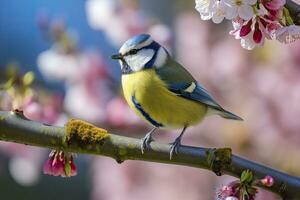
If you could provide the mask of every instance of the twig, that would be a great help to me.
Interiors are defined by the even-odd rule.
[[[284,6],[288,9],[291,16],[295,24],[300,25],[300,5],[291,0],[286,0],[286,5]]]
[[[268,175],[272,176],[275,181],[273,187],[264,188],[280,195],[286,199],[291,199],[293,200],[300,199],[300,179],[245,159],[234,155],[228,155],[228,151],[215,151],[214,149],[185,146],[180,147],[178,153],[170,161],[169,154],[170,145],[156,142],[151,143],[151,148],[142,155],[140,147],[141,143],[139,139],[121,136],[110,133],[103,129],[101,129],[80,120],[71,120],[63,127],[59,127],[51,126],[37,122],[31,121],[25,118],[22,112],[6,112],[0,111],[0,140],[56,149],[61,149],[72,152],[102,155],[114,158],[119,164],[126,160],[141,160],[162,163],[181,165],[211,170],[222,174],[226,174],[240,178],[242,171],[246,169],[251,170],[256,178],[260,179]]]

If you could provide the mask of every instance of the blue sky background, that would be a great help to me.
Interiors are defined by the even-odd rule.
[[[16,60],[23,67],[25,67],[29,70],[34,70],[36,73],[36,58],[40,52],[50,47],[50,43],[43,39],[40,31],[37,25],[37,19],[40,13],[45,12],[49,15],[50,20],[62,18],[65,20],[67,27],[71,28],[77,31],[77,32],[80,37],[79,43],[82,48],[97,48],[102,49],[104,56],[108,56],[115,50],[108,44],[103,35],[100,31],[96,31],[91,29],[88,24],[84,8],[85,8],[85,0],[49,0],[45,1],[35,0],[28,0],[24,1],[14,0],[0,0],[0,66],[4,67],[8,62]]]

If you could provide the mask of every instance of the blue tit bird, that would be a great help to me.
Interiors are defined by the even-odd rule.
[[[150,144],[153,140],[152,136],[155,131],[160,128],[174,129],[175,128],[183,128],[180,134],[171,145],[170,152],[170,159],[172,159],[173,154],[178,152],[181,142],[182,137],[187,127],[194,125],[201,121],[208,113],[215,113],[224,118],[236,120],[243,120],[240,117],[224,109],[218,104],[204,87],[200,85],[184,67],[173,59],[165,48],[152,39],[150,35],[146,34],[140,34],[126,41],[121,47],[118,54],[112,56],[112,59],[116,59],[120,61],[122,76],[122,82],[123,92],[126,100],[129,105],[135,112],[139,116],[148,123],[153,126],[152,130],[146,134],[142,141],[141,148],[143,154],[146,149],[150,148]]]

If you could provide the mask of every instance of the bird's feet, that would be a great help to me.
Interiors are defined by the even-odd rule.
[[[152,130],[144,136],[145,137],[140,140],[142,140],[141,143],[141,151],[143,155],[145,151],[146,150],[150,148],[150,144],[153,140],[154,141],[152,137],[152,133],[155,131]]]
[[[178,153],[178,150],[181,145],[181,137],[177,137],[173,143],[171,143],[170,152],[170,160],[172,160],[173,155]]]

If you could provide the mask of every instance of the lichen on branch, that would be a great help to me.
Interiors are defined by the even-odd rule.
[[[103,145],[106,141],[110,139],[110,135],[107,130],[100,128],[97,127],[89,123],[76,119],[70,119],[65,125],[66,135],[65,133],[64,143],[67,145],[71,145],[69,144],[76,143],[79,147],[83,148],[88,145],[94,144]]]

